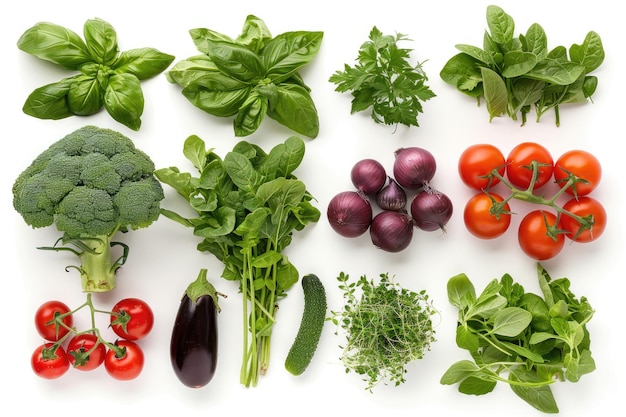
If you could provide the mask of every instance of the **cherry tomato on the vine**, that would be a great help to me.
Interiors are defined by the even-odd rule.
[[[458,172],[463,182],[468,186],[474,189],[481,190],[485,189],[489,185],[494,186],[501,181],[497,178],[493,177],[490,184],[489,179],[484,177],[497,168],[500,175],[504,175],[505,171],[505,159],[503,154],[496,146],[489,144],[475,144],[465,149],[460,156],[458,163]]]
[[[499,203],[503,202],[503,198],[498,194],[481,192],[475,195],[468,200],[464,209],[464,222],[467,229],[472,235],[482,239],[492,239],[502,235],[508,230],[511,220],[510,208],[507,202],[501,207],[508,213],[501,213],[497,218],[491,211],[493,204],[493,200]]]
[[[112,310],[113,313],[110,317],[111,328],[118,336],[128,340],[138,340],[145,337],[151,330],[154,324],[154,315],[152,310],[146,302],[140,299],[134,298],[125,298],[116,303]]]
[[[531,183],[534,171],[531,165],[534,160],[537,164],[537,177],[533,186],[533,190],[539,188],[549,182],[552,178],[554,161],[549,151],[542,145],[532,142],[523,142],[514,147],[507,156],[506,165],[506,174],[509,181],[514,185],[520,188],[527,189]]]
[[[567,187],[566,192],[571,195],[584,196],[592,192],[598,185],[602,176],[602,169],[599,160],[589,152],[581,150],[570,150],[559,157],[555,163],[554,168],[554,177],[559,186],[563,187],[567,184],[568,172],[586,181],[584,182],[578,182],[572,187]]]
[[[40,336],[49,341],[57,341],[68,333],[73,324],[73,318],[71,314],[67,314],[70,312],[70,308],[61,301],[51,300],[43,303],[37,310],[35,314],[35,327]],[[52,320],[61,315],[66,315],[62,318],[62,322],[65,326],[58,324]]]
[[[607,214],[602,204],[597,200],[587,196],[576,198],[572,198],[563,205],[563,209],[575,215],[582,217],[586,217],[591,216],[593,220],[593,224],[591,228],[583,231],[578,234],[580,230],[580,223],[574,218],[563,213],[560,218],[560,223],[563,229],[567,231],[567,237],[577,242],[590,242],[600,237],[603,233],[606,227],[607,221]]]
[[[95,334],[85,333],[74,336],[69,342],[66,351],[71,365],[76,369],[84,371],[89,371],[98,368],[104,361],[106,354],[106,348],[104,344],[98,341],[98,338]]]
[[[542,210],[535,210],[526,214],[520,223],[518,230],[518,238],[519,244],[523,251],[530,257],[537,260],[546,260],[554,257],[559,254],[564,246],[565,239],[563,233],[558,233],[560,226],[557,222],[557,218],[555,214]],[[548,227],[556,230],[553,237],[548,232]]]
[[[55,343],[47,342],[36,348],[31,357],[31,366],[36,375],[45,379],[56,379],[64,375],[69,370],[70,364],[66,352],[60,345],[57,345],[55,350]]]
[[[137,378],[143,370],[144,362],[144,353],[140,346],[135,342],[128,340],[120,339],[115,343],[121,350],[119,356],[114,349],[108,349],[104,362],[105,368],[108,374],[115,379],[125,381]]]

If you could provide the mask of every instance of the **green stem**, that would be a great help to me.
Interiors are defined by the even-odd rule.
[[[540,165],[537,161],[532,161],[531,166],[533,173],[531,181],[527,189],[523,190],[517,188],[508,181],[504,176],[499,173],[497,168],[491,172],[490,177],[498,179],[503,185],[509,189],[510,193],[502,202],[505,203],[512,199],[515,199],[537,205],[543,205],[551,208],[557,213],[557,224],[560,216],[566,215],[577,221],[580,226],[579,233],[585,230],[591,229],[594,223],[593,219],[581,216],[564,209],[564,208],[555,202],[565,191],[576,183],[583,180],[571,175],[557,193],[550,198],[547,198],[533,193]],[[498,216],[503,213],[502,209],[503,203],[493,214]]]

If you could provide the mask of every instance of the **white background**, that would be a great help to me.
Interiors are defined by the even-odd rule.
[[[458,179],[456,164],[461,151],[473,143],[492,142],[506,153],[518,143],[529,140],[543,143],[555,157],[575,147],[594,153],[604,166],[604,178],[594,196],[605,204],[610,223],[603,237],[595,243],[567,245],[557,258],[542,263],[554,278],[569,277],[576,296],[587,296],[597,312],[589,326],[597,370],[577,382],[552,385],[562,416],[601,415],[622,407],[624,364],[622,352],[624,280],[623,157],[624,81],[623,22],[610,1],[501,1],[497,3],[516,20],[516,36],[534,22],[543,25],[550,47],[582,42],[587,32],[595,29],[601,35],[606,53],[605,63],[596,72],[600,82],[592,104],[561,107],[561,127],[556,128],[552,112],[536,124],[532,117],[524,127],[506,117],[489,122],[487,110],[440,80],[439,72],[459,43],[482,45],[487,1],[376,2],[210,1],[145,2],[112,0],[105,2],[42,1],[14,2],[0,25],[3,135],[1,204],[4,235],[2,300],[1,413],[13,410],[36,415],[60,415],[67,412],[99,416],[122,412],[222,415],[241,412],[276,416],[318,413],[380,415],[381,411],[471,416],[541,415],[514,395],[505,384],[483,397],[466,396],[438,381],[451,363],[468,357],[454,342],[456,311],[447,301],[446,282],[452,276],[465,271],[480,291],[489,281],[508,272],[529,291],[537,292],[535,263],[518,249],[514,230],[521,216],[517,216],[508,235],[496,241],[478,241],[464,229],[461,212],[471,193]],[[416,290],[426,289],[442,316],[436,322],[437,340],[423,359],[407,366],[406,383],[399,387],[379,385],[371,395],[356,374],[346,374],[339,360],[341,337],[329,323],[325,328],[315,358],[303,376],[293,378],[282,365],[300,321],[303,297],[299,283],[281,303],[272,343],[272,360],[269,371],[254,389],[238,384],[242,339],[241,300],[235,285],[220,278],[221,265],[210,255],[197,252],[191,231],[163,218],[150,227],[121,237],[131,248],[129,260],[119,272],[117,290],[93,299],[103,309],[128,296],[143,298],[152,305],[157,320],[153,331],[141,344],[147,357],[143,374],[132,382],[118,382],[108,377],[102,368],[90,373],[70,372],[57,381],[44,381],[33,374],[28,360],[40,341],[33,326],[33,313],[42,302],[56,298],[76,307],[84,301],[77,273],[63,268],[75,260],[61,254],[36,250],[37,246],[51,245],[59,236],[53,228],[32,230],[12,208],[10,188],[15,178],[48,145],[87,123],[122,131],[151,156],[158,168],[176,165],[191,170],[181,151],[184,138],[196,133],[222,156],[236,143],[230,119],[219,119],[195,109],[162,74],[142,83],[146,104],[139,133],[114,122],[105,112],[86,118],[73,117],[57,121],[38,120],[21,113],[22,103],[33,89],[66,76],[67,72],[20,51],[15,44],[24,31],[41,20],[60,24],[81,34],[84,21],[97,16],[111,23],[116,30],[121,50],[150,46],[176,56],[175,63],[197,53],[187,30],[204,26],[237,37],[248,13],[263,19],[273,35],[292,30],[324,30],[323,44],[315,60],[302,71],[318,109],[321,127],[318,139],[306,140],[306,156],[296,175],[305,182],[322,214],[320,221],[297,234],[287,253],[302,274],[315,273],[325,282],[330,309],[341,309],[341,296],[335,280],[339,272],[374,278],[386,271],[406,287]],[[439,165],[432,184],[449,195],[456,207],[446,234],[416,231],[411,247],[396,255],[373,248],[367,235],[352,240],[341,238],[330,229],[325,214],[328,201],[338,192],[352,188],[348,174],[355,161],[372,156],[391,169],[395,149],[406,146],[421,146],[433,152]],[[423,64],[436,98],[426,102],[417,128],[376,126],[366,113],[350,115],[350,95],[337,93],[327,78],[346,63],[353,64],[358,50],[375,24],[384,34],[405,33],[414,41],[405,44]],[[168,354],[172,325],[182,292],[202,267],[207,267],[213,284],[229,297],[221,301],[219,359],[217,373],[210,385],[196,391],[183,386],[172,373]],[[293,133],[267,118],[256,133],[246,139],[268,150]],[[164,207],[185,209],[168,188]]]

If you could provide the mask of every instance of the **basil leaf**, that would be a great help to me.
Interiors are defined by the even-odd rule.
[[[60,65],[69,70],[78,70],[81,65],[91,61],[89,50],[78,34],[61,26],[51,23],[45,22],[41,22],[27,30],[19,39],[17,43],[18,48],[25,52],[37,57]]]
[[[258,128],[267,112],[268,100],[257,93],[252,92],[239,109],[234,121],[234,128],[235,136],[240,137],[247,136],[255,132]]]
[[[117,121],[123,124],[133,130],[139,130],[141,123],[140,118],[143,112],[144,104],[144,98],[138,78],[131,74],[114,74],[109,79],[109,83],[104,95],[104,105],[109,114]]]
[[[304,65],[310,62],[315,56],[320,48],[323,36],[323,32],[314,32],[299,31],[295,32],[288,32],[278,35],[267,43],[261,54],[267,72],[266,76],[276,84],[283,82]]]
[[[67,98],[70,110],[76,115],[84,116],[93,114],[101,110],[103,103],[103,90],[96,77],[85,75],[81,75],[76,77],[70,87]]]
[[[85,22],[83,30],[87,48],[94,62],[108,66],[114,62],[119,52],[116,32],[110,24],[101,19],[90,19]]]
[[[209,74],[193,82],[182,90],[182,94],[195,106],[212,115],[223,117],[232,116],[236,114],[252,90],[252,87],[234,88],[229,88],[221,82],[234,82],[235,85],[239,85],[237,81],[224,76],[220,73]]]
[[[279,84],[277,91],[278,95],[274,101],[270,101],[267,111],[268,116],[296,132],[311,138],[315,138],[319,133],[319,121],[317,111],[314,103],[308,91],[299,85],[291,84]]]
[[[236,79],[241,81],[254,83],[258,80],[264,78],[265,72],[263,64],[258,55],[243,46],[232,43],[221,41],[212,43],[209,53],[209,57],[222,72]]]
[[[272,36],[264,21],[253,15],[248,15],[244,23],[241,34],[236,38],[235,43],[245,46],[252,51],[256,53],[260,52],[272,38]]]
[[[22,109],[25,114],[41,119],[49,119],[56,120],[65,118],[73,115],[69,107],[67,97],[71,85],[75,77],[71,77],[52,84],[45,85],[34,90],[28,97]]]
[[[214,42],[222,41],[232,43],[236,43],[232,38],[228,36],[212,30],[204,28],[198,28],[196,29],[191,29],[189,32],[193,42],[198,50],[199,51],[208,55]]]
[[[112,67],[115,73],[128,73],[134,75],[140,80],[148,79],[157,75],[166,69],[173,61],[175,57],[171,55],[163,53],[153,48],[139,48],[122,52]]]
[[[177,63],[165,74],[168,81],[172,83],[176,83],[182,87],[186,87],[194,82],[204,76],[206,72],[211,72],[219,75],[220,71],[207,55],[203,54],[188,58]]]

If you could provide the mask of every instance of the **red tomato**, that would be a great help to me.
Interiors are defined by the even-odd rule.
[[[499,203],[503,201],[502,196],[492,193],[488,194],[481,192],[470,198],[466,204],[464,211],[464,219],[465,225],[468,231],[475,236],[482,239],[491,239],[502,235],[508,230],[511,220],[511,215],[507,213],[501,213],[498,218],[490,212],[493,206],[492,198]],[[510,213],[510,208],[508,203],[504,203],[503,209]]]
[[[118,355],[114,349],[108,349],[104,362],[105,368],[108,374],[115,379],[125,381],[137,378],[143,370],[144,362],[144,355],[143,351],[137,343],[129,340],[119,339],[115,344],[123,351]]]
[[[586,181],[582,182],[576,183],[574,187],[567,187],[566,192],[571,195],[582,196],[589,194],[598,186],[602,176],[602,170],[600,162],[595,156],[588,152],[581,150],[571,150],[560,156],[555,163],[554,172],[554,178],[562,188],[567,184],[568,172]]]
[[[67,347],[67,352],[69,361],[77,370],[88,371],[93,370],[99,367],[104,361],[106,354],[106,348],[104,344],[98,340],[97,335],[85,333],[74,336],[70,341]]]
[[[538,164],[536,169],[537,175],[533,186],[533,190],[539,188],[549,182],[552,178],[554,161],[549,151],[541,145],[533,142],[524,142],[513,148],[509,154],[506,161],[506,174],[509,181],[514,185],[523,189],[527,189],[531,183],[533,177],[534,171],[531,164],[534,160]]]
[[[603,206],[599,201],[587,196],[577,198],[573,198],[564,204],[563,209],[571,213],[581,217],[589,217],[593,219],[593,223],[592,227],[579,233],[581,224],[575,219],[563,213],[560,218],[560,223],[563,229],[567,231],[567,237],[577,242],[590,242],[600,237],[603,233],[606,227],[607,219],[607,215]]]
[[[548,234],[548,228],[560,229],[560,225],[557,224],[557,218],[553,213],[542,210],[534,210],[525,215],[520,223],[518,231],[518,238],[519,244],[523,251],[530,257],[537,260],[546,260],[554,257],[563,249],[565,240],[563,233],[555,233],[554,238]]]
[[[485,189],[489,184],[489,179],[484,177],[496,169],[503,176],[505,172],[505,158],[501,151],[493,145],[489,144],[478,144],[468,147],[461,155],[458,162],[458,172],[463,182],[470,187],[479,190]],[[493,177],[491,181],[491,186],[495,185],[500,182],[498,178]]]
[[[70,312],[70,308],[65,304],[59,301],[53,300],[44,303],[38,308],[35,314],[35,326],[40,336],[49,341],[57,341],[68,333],[73,324],[73,318],[71,314],[67,314]],[[55,318],[61,316],[64,315],[60,320],[60,322],[54,322]]]
[[[38,347],[33,353],[31,357],[31,366],[36,375],[45,379],[57,379],[66,373],[69,369],[70,365],[66,352],[60,345],[55,348],[55,343],[47,342]]]
[[[110,317],[111,327],[118,336],[128,340],[137,340],[145,337],[151,330],[154,324],[154,317],[153,312],[149,305],[144,301],[136,298],[127,298],[119,301],[112,309],[113,314]]]

